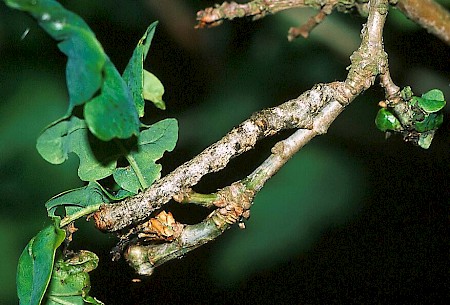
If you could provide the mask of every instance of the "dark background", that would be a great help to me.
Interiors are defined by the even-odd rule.
[[[99,268],[91,273],[92,295],[108,304],[363,304],[445,304],[449,299],[449,180],[450,176],[449,105],[445,109],[445,120],[430,149],[424,150],[402,142],[397,136],[386,139],[373,123],[383,92],[379,86],[374,86],[357,99],[334,123],[327,134],[314,140],[291,160],[267,185],[257,197],[246,230],[232,229],[215,241],[177,260],[159,267],[151,277],[138,283],[131,282],[136,276],[123,260],[112,264],[108,253],[117,240],[113,237],[97,232],[90,223],[79,221],[73,249],[86,249],[96,252],[101,259]],[[165,86],[167,110],[163,112],[148,104],[146,122],[151,123],[166,117],[177,118],[180,126],[178,147],[162,159],[163,175],[197,154],[255,111],[277,105],[300,94],[317,83],[344,80],[351,53],[358,47],[360,27],[364,20],[358,16],[335,13],[316,29],[307,40],[301,38],[289,44],[286,38],[288,27],[302,24],[314,12],[301,9],[270,16],[255,22],[247,19],[225,22],[221,27],[205,30],[194,30],[196,11],[211,5],[212,1],[84,1],[61,1],[86,20],[119,70],[123,71],[136,44],[149,24],[156,20],[160,21],[145,67],[158,76]],[[15,304],[15,270],[20,253],[30,238],[48,223],[44,203],[55,194],[82,185],[76,174],[77,159],[74,155],[65,164],[57,166],[46,163],[38,154],[34,146],[40,130],[65,112],[67,101],[64,73],[66,59],[58,50],[55,43],[38,27],[33,19],[0,3],[0,180],[1,208],[0,215],[1,273],[0,304]],[[443,90],[448,100],[450,74],[449,47],[403,17],[399,12],[391,10],[385,32],[385,46],[389,56],[393,80],[400,86],[410,85],[417,96],[435,87]],[[196,189],[203,192],[213,191],[247,175],[270,154],[270,146],[290,133],[264,141],[254,150],[236,160],[223,172],[205,177]],[[172,210],[177,220],[188,223],[200,222],[209,212],[199,208],[172,204],[167,208]],[[21,36],[28,28],[29,34],[21,41]],[[449,7],[450,1],[440,1]]]

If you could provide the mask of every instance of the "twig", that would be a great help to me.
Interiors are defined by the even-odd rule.
[[[389,69],[386,69],[383,74],[382,72],[380,75],[380,82],[383,87],[384,87],[387,101],[391,103],[396,103],[401,102],[400,89],[393,81],[390,75],[390,73]]]
[[[309,19],[306,23],[299,27],[291,27],[288,32],[288,40],[291,41],[300,36],[306,39],[311,31],[325,19],[332,11],[338,2],[337,0],[335,1],[331,1],[324,6],[320,10],[317,14]]]
[[[288,138],[277,143],[272,149],[272,153],[254,172],[249,175],[245,181],[247,186],[256,192],[258,192],[271,177],[276,174],[281,167],[296,153],[311,140],[316,136],[326,133],[327,130],[331,124],[344,109],[346,105],[343,105],[336,100],[332,99],[317,117],[314,122],[314,126],[311,130],[301,129],[297,131]],[[337,84],[330,84],[330,86],[339,85]]]
[[[200,28],[211,27],[219,25],[225,20],[233,20],[234,18],[253,17],[253,20],[262,18],[269,14],[273,14],[287,9],[303,7],[311,7],[319,9],[329,2],[337,2],[333,0],[274,0],[256,0],[243,4],[239,4],[235,2],[225,2],[220,5],[216,5],[215,7],[210,7],[198,12],[197,17],[198,24],[197,24],[196,28]]]
[[[272,155],[251,174],[247,178],[220,191],[221,202],[225,202],[225,206],[214,211],[200,224],[188,226],[184,226],[178,238],[169,243],[145,245],[131,245],[126,252],[127,261],[141,274],[151,274],[154,267],[174,258],[178,257],[217,237],[232,224],[238,221],[241,216],[247,216],[254,196],[263,187],[264,183],[278,171],[292,156],[315,136],[325,133],[330,125],[348,104],[364,90],[372,85],[376,76],[382,74],[387,75],[387,56],[383,50],[382,33],[388,8],[388,0],[372,0],[368,20],[362,33],[362,42],[360,47],[352,56],[352,65],[346,81],[327,84],[320,84],[301,95],[298,99],[286,103],[281,106],[314,107],[319,107],[309,112],[310,117],[305,120],[312,120],[311,124],[305,124],[309,127],[300,129],[287,139],[276,144],[272,150]],[[278,108],[273,108],[258,113],[240,125],[241,129],[248,124],[266,130],[273,130],[272,125],[265,114],[279,112]],[[179,183],[180,179],[189,179],[184,173],[192,173],[194,169],[199,169],[196,163],[191,162],[186,163],[162,180],[166,183],[172,182],[167,177],[174,179]],[[213,157],[217,157],[217,145],[223,145],[225,140],[236,142],[230,135],[234,135],[233,131],[220,141],[204,151],[200,155],[208,154],[214,151]],[[102,212],[104,217],[107,210],[115,210],[115,216],[121,209],[121,205],[105,206]],[[166,189],[163,183],[154,188],[152,186],[149,190],[160,188]],[[187,186],[175,186],[177,193]],[[282,124],[286,126],[295,125],[291,120]],[[146,198],[145,195],[153,193],[145,191],[141,197]]]
[[[315,129],[314,121],[319,114],[324,115],[322,111],[330,109],[326,107],[333,100],[345,106],[364,90],[370,87],[374,82],[375,76],[387,70],[387,56],[383,50],[382,31],[387,12],[387,5],[382,5],[387,1],[379,0],[372,3],[381,3],[380,7],[376,7],[376,13],[370,14],[362,35],[363,39],[360,48],[351,56],[352,64],[346,82],[326,85],[319,85],[306,92],[296,99],[287,102],[277,107],[267,109],[257,113],[229,133],[219,141],[203,151],[197,156],[179,167],[165,177],[156,182],[144,192],[113,205],[104,205],[94,216],[96,226],[102,231],[117,231],[144,220],[154,211],[170,200],[173,196],[194,185],[205,175],[225,168],[229,160],[254,147],[257,140],[274,134],[283,129],[292,128]]]
[[[397,7],[409,18],[424,28],[430,33],[436,36],[442,40],[447,44],[450,45],[450,12],[433,0],[398,0]]]
[[[133,245],[129,246],[124,255],[129,264],[141,275],[152,275],[154,268],[170,260],[180,257],[219,236],[232,225],[241,219],[241,217],[248,218],[250,208],[255,192],[248,190],[246,186],[241,182],[237,182],[219,191],[218,196],[224,199],[227,205],[212,212],[205,220],[198,224],[192,225],[185,225],[180,234],[173,242],[144,245]]]
[[[313,0],[309,1],[303,0],[255,0],[244,4],[239,4],[235,2],[225,2],[214,7],[210,7],[198,12],[197,17],[198,23],[195,28],[201,28],[217,26],[223,23],[224,20],[232,20],[236,18],[251,17],[255,20],[281,11],[294,8],[309,7],[320,9],[331,5],[337,6],[338,10],[346,12],[351,11],[352,8],[356,8],[361,15],[366,16],[367,8],[367,2],[332,0]],[[450,45],[450,12],[448,11],[439,4],[432,0],[389,0],[390,3],[397,6],[406,16],[446,43]],[[327,12],[321,11],[304,25],[298,28],[293,27],[289,31],[288,39],[291,40],[299,36],[307,37],[311,30],[321,22],[326,17]]]
[[[219,171],[225,167],[231,159],[253,148],[259,139],[276,134],[280,131],[286,129],[298,128],[309,129],[313,128],[314,119],[332,97],[345,103],[346,98],[333,91],[332,95],[326,97],[325,93],[332,94],[328,91],[323,91],[324,86],[315,86],[314,88],[306,92],[296,99],[291,100],[279,106],[258,112],[235,128],[220,140],[206,149],[194,158],[182,165],[166,176],[156,182],[149,188],[142,193],[118,203],[111,205],[105,205],[93,216],[98,229],[105,231],[118,231],[134,223],[138,223],[148,217],[154,211],[170,200],[174,196],[196,184],[206,174]]]
[[[214,211],[200,224],[184,226],[180,236],[171,243],[144,245],[131,245],[125,253],[125,257],[129,264],[141,275],[150,275],[156,267],[172,259],[177,258],[218,237],[227,229],[241,218],[249,218],[249,210],[254,197],[267,181],[299,150],[317,135],[325,133],[331,124],[344,109],[344,105],[335,100],[328,103],[314,121],[314,126],[311,130],[303,129],[297,131],[286,139],[276,144],[272,150],[272,155],[251,174],[245,179],[221,190],[216,198],[220,198],[219,202],[226,205]],[[332,90],[333,84],[329,84],[329,88],[322,91]],[[242,222],[241,228],[245,228]]]
[[[173,196],[174,200],[180,203],[191,203],[199,205],[208,208],[210,208],[214,206],[217,206],[217,202],[221,200],[219,196],[215,193],[211,194],[201,194],[194,191],[190,188],[188,188],[177,194]]]

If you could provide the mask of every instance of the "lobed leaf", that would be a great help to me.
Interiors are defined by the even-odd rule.
[[[59,221],[55,220],[55,223],[43,229],[34,237],[29,242],[20,256],[17,271],[17,290],[20,304],[25,304],[29,305],[40,304],[49,283],[52,272],[56,248],[57,249],[65,239],[65,231],[59,228]]]
[[[25,11],[31,14],[45,31],[56,40],[61,41],[58,45],[59,49],[68,57],[66,72],[67,83],[69,94],[69,105],[67,113],[63,119],[69,116],[75,106],[87,103],[84,112],[88,127],[95,136],[105,141],[115,138],[127,138],[138,134],[140,124],[136,107],[124,81],[105,53],[102,47],[89,27],[79,16],[67,10],[55,0],[5,0],[5,3],[11,7]]]
[[[54,269],[48,289],[45,296],[46,304],[90,304],[103,304],[103,303],[88,295],[90,288],[90,280],[88,272],[89,272],[97,268],[99,259],[96,254],[88,251],[82,250],[72,257],[68,259],[64,260],[61,258],[56,261]]]
[[[38,138],[37,149],[44,159],[53,164],[59,164],[65,161],[71,152],[75,153],[80,159],[78,174],[83,181],[97,181],[113,174],[115,180],[123,190],[119,196],[129,196],[148,187],[160,176],[161,166],[155,162],[163,156],[164,152],[173,150],[177,140],[178,127],[176,119],[168,119],[158,122],[141,132],[135,140],[104,142],[90,136],[86,123],[77,117],[73,117],[69,120],[62,121],[50,127]],[[55,206],[62,205],[76,207],[83,207],[100,202],[108,202],[102,190],[92,185],[62,195],[51,200],[47,204],[50,215],[54,215]],[[124,157],[130,165],[116,169],[117,161],[120,157]],[[93,193],[102,194],[98,196],[93,196],[93,201],[89,199]]]
[[[128,64],[123,74],[123,78],[127,84],[130,90],[140,118],[144,115],[144,99],[152,101],[155,105],[157,107],[161,109],[165,109],[164,103],[162,100],[162,96],[164,92],[164,88],[160,81],[153,74],[143,69],[143,64],[146,58],[158,22],[153,22],[147,29],[143,36],[138,43]]]
[[[45,205],[47,209],[49,217],[55,216],[56,209],[61,206],[65,208],[65,216],[71,215],[81,210],[90,206],[95,205],[102,203],[107,203],[111,201],[109,197],[105,194],[99,184],[94,182],[90,182],[87,186],[67,191],[56,196],[50,199]]]
[[[95,136],[104,141],[108,141],[114,138],[125,139],[134,135],[138,135],[140,122],[136,109],[128,88],[124,81],[112,63],[109,60],[105,65],[104,74],[105,72],[105,78],[101,88],[101,94],[95,97],[86,103],[84,110],[84,115],[87,124],[90,130]]]
[[[102,73],[107,57],[102,47],[89,27],[81,17],[67,10],[55,0],[5,0],[6,4],[13,8],[28,12],[37,20],[39,24],[54,40],[63,41],[58,44],[59,49],[68,57],[66,72],[67,82],[70,100],[68,113],[70,113],[74,106],[82,104],[91,98],[100,88],[102,81]]]
[[[176,119],[166,119],[152,125],[147,129],[141,132],[135,147],[132,147],[126,157],[130,165],[126,167],[117,168],[114,172],[113,176],[116,182],[125,190],[136,194],[139,190],[143,190],[151,185],[154,181],[160,177],[161,165],[154,163],[162,157],[165,151],[172,151],[176,145],[178,127]]]
[[[73,117],[68,120],[59,122],[45,130],[38,138],[36,147],[38,151],[45,160],[53,164],[60,164],[68,159],[68,154],[72,152],[76,154],[80,160],[78,174],[81,180],[88,181],[95,181],[106,177],[112,174],[117,162],[116,160],[118,153],[115,153],[115,147],[113,143],[100,141],[90,136],[86,122],[76,117]]]

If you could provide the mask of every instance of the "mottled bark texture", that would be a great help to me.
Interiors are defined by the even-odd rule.
[[[388,58],[383,45],[383,30],[390,4],[395,5],[412,16],[420,4],[428,5],[431,12],[439,12],[439,8],[431,1],[400,0],[342,1],[330,0],[294,1],[257,0],[245,4],[227,3],[198,12],[199,27],[210,26],[227,19],[245,16],[261,17],[266,14],[296,6],[312,6],[322,10],[322,15],[308,26],[311,29],[335,8],[342,10],[357,8],[359,12],[368,12],[367,23],[362,27],[360,47],[350,56],[351,64],[345,81],[326,84],[318,84],[295,99],[286,102],[278,106],[255,113],[248,119],[233,129],[219,141],[207,148],[198,155],[155,183],[142,193],[114,204],[104,205],[94,214],[95,224],[100,230],[110,232],[120,232],[128,248],[125,252],[125,256],[130,265],[141,275],[150,275],[155,267],[167,261],[178,257],[214,239],[237,221],[243,227],[242,218],[248,218],[253,198],[264,185],[288,160],[314,137],[326,133],[330,125],[345,108],[350,103],[365,90],[374,85],[377,75],[385,91],[386,99],[385,104],[394,104],[398,107],[409,107],[402,99],[399,87],[395,85],[389,73]],[[213,194],[197,194],[191,189],[204,175],[224,169],[230,160],[253,148],[258,140],[275,134],[286,129],[299,129],[290,136],[274,145],[271,155],[247,177],[224,188]],[[175,221],[170,213],[163,213],[149,219],[153,212],[159,209],[172,198],[180,202],[190,202],[216,208],[203,222],[193,225],[184,225]],[[446,26],[439,27],[437,23],[430,26],[441,34],[450,32],[447,27],[450,23],[443,12],[440,16]],[[142,237],[141,241],[128,243],[127,237],[131,235]],[[158,239],[157,243],[145,242],[145,238]],[[422,10],[421,17],[424,21],[427,14]],[[423,24],[430,24],[427,20]]]

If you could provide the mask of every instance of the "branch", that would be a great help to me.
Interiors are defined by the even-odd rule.
[[[254,0],[244,4],[239,4],[235,2],[225,2],[220,5],[216,5],[197,12],[197,19],[198,23],[195,28],[213,27],[222,24],[224,20],[232,20],[236,18],[249,17],[255,20],[265,17],[266,15],[273,14],[289,9],[309,7],[321,10],[327,15],[336,7],[339,11],[347,12],[356,7],[361,12],[365,11],[366,4],[363,0],[360,4],[357,0],[350,1],[346,0]],[[311,29],[320,22],[324,18],[320,12],[319,15],[312,18],[317,20],[315,21],[310,20],[307,26]]]
[[[307,6],[319,8],[322,6],[323,0],[315,0],[311,1],[303,0],[286,0],[282,1],[272,0],[255,0],[244,4],[239,4],[235,2],[225,2],[220,5],[217,5],[198,12],[197,17],[198,24],[195,28],[213,27],[222,24],[224,20],[233,20],[234,18],[253,17],[253,20],[259,19],[269,14],[273,14],[288,9],[302,7],[307,7]]]
[[[221,190],[217,194],[217,199],[214,204],[222,207],[212,212],[205,220],[198,224],[192,225],[186,225],[182,228],[181,232],[177,232],[176,238],[171,242],[150,244],[150,245],[130,245],[125,253],[125,257],[130,265],[141,275],[152,275],[154,268],[168,261],[182,256],[186,253],[193,250],[206,243],[213,240],[221,234],[242,217],[248,218],[250,209],[255,193],[247,188],[243,183],[237,182]],[[173,234],[168,237],[172,238]]]
[[[319,85],[295,99],[287,102],[279,106],[258,112],[235,128],[220,140],[206,149],[194,158],[180,166],[171,173],[156,182],[144,192],[113,205],[104,205],[94,216],[96,227],[103,231],[118,231],[134,223],[138,223],[148,217],[155,210],[159,208],[180,192],[198,183],[203,176],[209,173],[216,172],[226,167],[229,161],[233,158],[253,148],[259,139],[276,134],[281,130],[295,128],[312,129],[314,125],[314,119],[331,99],[338,99],[342,103],[346,103],[347,98],[343,96],[326,86]]]
[[[450,12],[439,4],[432,0],[398,0],[397,7],[409,18],[424,28],[430,33],[436,36],[450,46]]]
[[[236,18],[251,17],[255,20],[265,17],[267,15],[294,8],[310,7],[322,10],[317,15],[313,17],[304,25],[298,28],[291,28],[287,39],[291,40],[299,36],[307,37],[310,31],[322,21],[330,12],[335,6],[340,11],[349,12],[352,8],[356,8],[360,14],[365,15],[367,11],[367,1],[317,0],[255,0],[244,4],[239,4],[235,2],[225,2],[220,5],[207,8],[197,13],[197,28],[213,27],[222,24],[224,20],[232,20]],[[450,12],[448,11],[439,4],[432,0],[389,0],[390,3],[397,6],[406,16],[446,43],[450,45]]]
[[[275,134],[284,129],[293,128],[313,129],[317,125],[315,121],[319,115],[328,115],[324,110],[330,111],[326,106],[333,101],[345,106],[364,90],[370,87],[379,73],[384,73],[387,68],[387,56],[383,49],[382,38],[382,31],[388,7],[383,7],[385,11],[369,15],[367,25],[364,29],[361,47],[351,56],[352,65],[346,81],[341,83],[334,83],[326,85],[318,85],[306,92],[296,99],[287,102],[277,107],[267,109],[257,113],[234,129],[219,141],[206,149],[197,156],[179,167],[165,177],[156,182],[144,192],[113,205],[103,205],[100,210],[94,214],[95,224],[100,230],[114,232],[140,222],[149,217],[151,213],[169,201],[172,197],[198,183],[203,176],[209,173],[218,171],[226,167],[231,158],[235,157],[253,148],[259,139]]]
[[[130,231],[132,235],[151,226],[151,233],[159,232],[166,242],[147,245],[137,244],[129,246],[125,254],[130,264],[141,274],[151,274],[154,267],[176,257],[180,256],[215,238],[243,217],[248,217],[252,199],[268,180],[301,148],[317,135],[324,134],[331,124],[350,102],[362,92],[373,85],[377,75],[381,75],[387,96],[397,95],[397,88],[389,76],[387,56],[383,48],[382,33],[388,9],[388,0],[373,0],[370,5],[367,23],[363,28],[361,46],[352,54],[350,70],[345,81],[317,85],[297,98],[289,101],[279,106],[258,112],[235,128],[222,139],[206,149],[193,159],[185,163],[141,193],[116,204],[104,205],[94,216],[97,228],[111,232],[121,230],[147,219],[153,212],[174,197],[179,201],[192,201],[206,205],[220,207],[215,210],[201,223],[194,225],[181,225],[177,223],[176,235],[163,236],[165,232],[173,232],[160,223],[162,218],[152,219]],[[257,140],[272,135],[286,128],[300,128],[293,135],[273,146],[271,156],[246,178],[221,190],[216,194],[205,196],[194,194],[189,195],[191,186],[195,185],[204,175],[223,169],[231,159],[254,147]]]

